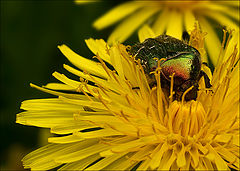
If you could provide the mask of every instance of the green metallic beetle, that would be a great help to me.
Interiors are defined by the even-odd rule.
[[[135,56],[135,59],[139,59],[147,77],[150,87],[156,86],[156,80],[154,74],[150,73],[156,69],[158,64],[158,60],[163,59],[160,63],[161,71],[161,85],[164,91],[169,94],[171,80],[170,76],[171,76],[175,73],[174,77],[174,81],[173,90],[175,91],[175,95],[174,99],[180,100],[184,92],[192,86],[194,88],[185,95],[185,100],[191,100],[196,99],[197,95],[198,87],[198,82],[203,75],[205,79],[205,84],[207,88],[211,87],[210,81],[206,74],[201,70],[201,60],[200,53],[193,47],[188,45],[182,41],[167,35],[161,35],[155,38],[148,38],[143,42],[132,46],[129,52],[132,56]]]

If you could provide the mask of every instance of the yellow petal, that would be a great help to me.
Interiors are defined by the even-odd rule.
[[[78,132],[74,135],[80,136],[78,137],[86,139],[93,138],[98,138],[110,136],[114,136],[123,135],[123,134],[113,129],[109,128],[106,128],[102,129],[93,131],[83,132]]]
[[[73,113],[68,111],[64,112],[50,111],[46,110],[42,111],[37,110],[39,111],[27,111],[17,114],[16,123],[18,123],[26,125],[31,125],[40,127],[44,127],[49,128],[57,125],[66,124],[73,122],[74,118],[73,117]]]
[[[51,133],[60,134],[68,134],[79,131],[86,129],[95,128],[96,126],[92,124],[91,124],[88,122],[80,121],[82,122],[78,121],[73,122],[62,125],[58,125],[51,128]]]
[[[221,13],[226,14],[236,20],[239,21],[239,14],[238,16],[239,10],[239,1],[216,1],[213,3],[217,3],[218,4],[213,4],[213,6],[215,6],[218,8],[215,10]],[[212,6],[212,5],[208,5],[211,6]]]
[[[93,23],[93,26],[98,29],[102,29],[108,26],[113,24],[118,21],[132,13],[138,9],[142,7],[143,7],[144,3],[138,2],[127,2],[120,5],[115,8],[114,8],[107,13],[102,16]]]
[[[199,164],[198,165],[195,169],[196,171],[200,171],[205,170],[207,169],[203,162],[202,158],[199,159]]]
[[[57,72],[54,72],[52,75],[59,80],[64,83],[72,87],[75,91],[80,92],[85,92],[89,93],[93,91],[90,91],[97,88],[98,87],[94,86],[88,84],[73,80],[68,78],[64,75]],[[91,100],[95,98],[87,96],[84,97],[88,97],[88,101],[90,98]],[[97,83],[95,79],[94,81]],[[105,94],[104,98],[106,96]],[[101,80],[103,79],[98,79]]]
[[[160,164],[159,169],[164,170],[169,170],[171,166],[176,159],[176,155],[175,155],[174,151],[170,151],[170,150],[166,152],[163,156]]]
[[[48,140],[49,143],[58,143],[62,144],[76,142],[85,140],[79,137],[80,136],[72,135],[66,135],[68,136],[56,137],[49,137]]]
[[[222,26],[226,26],[226,28],[231,29],[236,29],[240,27],[232,20],[228,17],[224,15],[220,12],[214,12],[214,13],[211,11],[207,11],[207,9],[204,13],[204,15],[205,15],[212,18],[222,25]]]
[[[112,91],[118,92],[118,91],[115,87],[111,85],[111,82],[107,81],[107,80],[96,77],[92,75],[86,74],[85,73],[75,69],[68,65],[65,65],[64,63],[64,68],[70,72],[78,76],[87,80],[88,81],[94,82],[96,84],[100,85],[104,88],[114,90]],[[57,76],[57,79],[66,83],[75,83],[71,85],[76,88],[78,87],[75,87],[79,84],[80,87],[81,83],[79,82],[73,81],[75,82],[70,81],[70,82],[66,80],[71,80],[66,77],[66,76],[60,74],[56,74],[53,76]],[[89,87],[92,89],[97,87],[88,84],[88,88]],[[87,92],[89,92],[88,91],[85,86],[82,86],[82,89]]]
[[[119,137],[110,142],[111,144],[116,145],[127,143],[132,141],[136,140],[136,137],[130,136],[121,136],[123,137]],[[105,157],[110,156],[114,154],[111,150],[107,150],[102,152],[101,151],[100,156]]]
[[[160,144],[154,151],[155,151],[155,154],[152,155],[152,159],[150,165],[151,169],[157,169],[155,168],[159,167],[163,154],[168,150],[168,146],[166,142],[164,144]]]
[[[109,37],[108,42],[109,44],[113,44],[115,42],[122,42],[128,38],[141,24],[159,10],[159,7],[146,7],[142,9],[141,9],[135,13],[125,20],[119,25],[117,27],[111,34]]]
[[[72,153],[65,154],[59,155],[61,156],[56,156],[55,161],[56,162],[65,163],[72,162],[83,159],[94,154],[96,154],[109,148],[109,146],[105,144],[98,144],[100,143],[93,145],[89,144],[88,147],[84,147],[75,151],[70,152]]]
[[[103,78],[107,78],[108,77],[107,74],[100,64],[93,61],[85,58],[79,55],[74,52],[69,48],[65,45],[60,45],[62,46],[58,46],[58,47],[61,51],[68,59],[68,60],[80,69],[87,72],[92,74]]]
[[[27,155],[22,159],[23,163],[25,166],[29,165],[35,160],[40,159],[38,158],[42,156],[40,155],[44,153],[47,154],[52,153],[57,151],[63,148],[64,147],[66,147],[66,145],[59,145],[53,144],[49,144],[47,145],[42,147],[37,149],[38,150],[33,151]]]
[[[36,170],[48,170],[50,169],[58,166],[62,164],[53,160],[55,159],[55,158],[63,155],[70,154],[77,150],[77,151],[83,148],[94,145],[95,144],[99,141],[98,140],[92,139],[91,140],[87,140],[80,142],[68,144],[50,144],[46,146],[40,148],[30,153],[26,156],[23,159],[23,163],[25,167],[26,168],[30,168]]]
[[[230,134],[220,134],[222,135],[217,135],[215,139],[216,141],[220,142],[227,143],[232,139],[232,135]]]
[[[179,152],[177,154],[177,161],[176,159],[177,165],[180,169],[181,168],[186,165],[185,150],[185,148],[183,144],[181,142],[181,148]]]
[[[167,26],[168,21],[169,22],[168,18],[169,16],[168,17],[170,10],[169,12],[168,8],[164,8],[161,13],[157,16],[156,20],[153,25],[152,27],[154,32],[156,35],[160,35],[163,34]]]
[[[193,146],[189,152],[192,158],[192,162],[193,160],[192,165],[194,168],[198,166],[199,162],[199,153],[197,148]]]
[[[111,64],[110,57],[108,53],[109,47],[103,39],[95,39],[89,38],[91,39],[86,39],[85,41],[89,49],[96,55],[98,54],[102,59],[110,64]]]
[[[142,26],[138,32],[139,42],[143,42],[145,39],[150,38],[155,38],[156,36],[156,35],[148,25],[144,25],[143,28]]]
[[[209,149],[209,153],[213,155],[214,155],[214,161],[218,170],[230,170],[226,163],[219,155],[220,154],[216,154],[218,153],[213,149],[215,148],[211,147],[211,145],[207,145]]]
[[[214,65],[218,64],[217,63],[218,58],[221,46],[220,40],[219,39],[216,33],[209,22],[205,19],[202,17],[198,19],[201,27],[203,31],[208,33],[205,39],[206,45],[210,58]]]
[[[77,119],[82,120],[91,121],[97,123],[103,123],[107,121],[116,123],[120,124],[124,124],[122,120],[112,115],[98,115],[94,114],[96,115],[83,116],[79,116],[79,118]],[[80,115],[82,113],[81,111]],[[94,113],[93,111],[92,113]]]
[[[229,150],[223,147],[218,147],[220,148],[216,151],[222,156],[222,158],[230,163],[234,163],[237,167],[240,166],[240,159],[232,153],[230,152],[229,151]]]
[[[153,145],[147,145],[141,148],[132,156],[131,156],[130,160],[137,161],[145,160],[152,152],[155,148],[157,146]]]
[[[137,171],[147,170],[150,164],[151,160],[152,159],[147,158],[147,159],[143,161],[139,167],[138,166]]]
[[[42,87],[54,90],[72,90],[70,91],[76,90],[74,88],[68,85],[60,83],[49,83],[46,85]]]
[[[230,8],[226,10],[222,11],[222,12],[228,16],[232,17],[234,19],[238,21],[236,22],[239,22],[239,18],[240,18],[238,14],[239,12],[239,6],[238,9]]]
[[[21,109],[28,110],[38,111],[42,111],[42,112],[51,110],[52,111],[58,111],[56,112],[63,111],[78,111],[83,110],[83,108],[78,106],[79,105],[74,105],[66,103],[61,100],[57,98],[49,98],[47,99],[35,99],[23,101],[21,105]]]
[[[194,25],[196,21],[195,18],[195,17],[192,11],[190,10],[185,10],[184,13],[184,23],[186,31],[189,32],[193,30],[194,29]]]
[[[31,83],[30,82],[30,86],[44,92],[55,95],[56,96],[61,96],[74,99],[85,99],[87,98],[83,96],[85,95],[73,94],[67,93],[63,93],[56,91],[51,90],[41,87],[35,85]]]
[[[168,26],[167,24],[166,34],[174,37],[180,39],[182,38],[182,30],[183,30],[182,26],[182,22],[183,18],[181,13],[180,13],[175,10],[174,10],[172,11],[171,12],[169,17]]]
[[[136,162],[128,160],[131,156],[131,154],[128,155],[128,154],[124,156],[117,160],[111,164],[104,168],[104,170],[111,170],[115,171],[120,170],[131,170],[131,166],[132,167],[134,166]]]
[[[91,101],[87,100],[83,100],[71,99],[65,98],[61,96],[59,98],[67,103],[73,104],[74,105],[78,105],[79,107],[83,106],[87,106],[91,108],[103,109],[104,110],[106,109],[104,105],[100,102]]]
[[[148,142],[156,141],[156,139],[157,141],[156,136],[148,136],[140,138],[136,140],[135,140],[125,143],[124,143],[113,147],[109,150],[106,151],[112,152],[121,152],[128,151],[128,150],[143,146],[144,145]],[[103,152],[104,154],[105,152],[105,151]]]
[[[239,29],[235,29],[237,30],[234,30],[232,34],[232,38],[230,39],[229,44],[226,50],[226,52],[224,56],[223,62],[230,58],[235,48],[235,46],[237,47],[238,51],[237,55],[238,53],[239,55],[239,49],[240,51],[239,45],[240,47],[239,42],[240,39],[239,34]]]
[[[63,74],[57,73],[59,72],[54,72],[52,75],[57,79],[62,82],[69,86],[70,86],[76,90],[81,84],[81,82],[73,80],[68,78]]]
[[[208,158],[203,158],[203,162],[208,170],[214,170],[213,165],[210,160],[206,159]]]
[[[189,170],[191,161],[191,157],[189,153],[185,153],[186,163],[186,165],[181,169],[185,170]]]
[[[115,46],[111,48],[110,51],[110,59],[113,66],[117,72],[119,76],[123,81],[125,77],[124,76],[122,61],[122,58],[118,56],[121,56],[121,54],[118,47]]]
[[[125,155],[127,154],[125,153],[122,153],[118,154],[114,154],[103,159],[95,164],[91,166],[84,170],[89,171],[96,170],[100,170],[104,168],[112,163]]]
[[[65,165],[57,170],[61,171],[59,170],[63,171],[62,170],[68,171],[66,170],[77,170],[75,171],[83,170],[89,165],[94,162],[98,160],[99,158],[100,160],[100,156],[97,154],[90,156],[81,160],[74,162],[65,164]]]

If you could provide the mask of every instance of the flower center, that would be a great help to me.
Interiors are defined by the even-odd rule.
[[[171,133],[179,134],[185,137],[187,136],[191,136],[191,137],[197,134],[203,125],[206,117],[206,113],[201,103],[196,101],[190,101],[183,104],[182,102],[174,101],[174,102],[170,104],[166,117],[164,121],[165,125],[169,129]]]

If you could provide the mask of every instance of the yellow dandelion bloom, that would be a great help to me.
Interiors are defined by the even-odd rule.
[[[202,68],[209,76],[212,86],[211,90],[206,89],[203,78],[199,81],[199,89],[197,99],[189,101],[177,101],[172,99],[173,91],[169,98],[162,92],[159,68],[154,72],[157,84],[154,88],[150,88],[141,65],[126,51],[127,47],[121,44],[115,44],[110,47],[102,39],[98,40],[90,39],[86,40],[86,44],[95,55],[99,62],[93,61],[80,56],[65,45],[58,46],[61,51],[77,69],[67,65],[63,65],[67,71],[78,76],[80,80],[73,80],[57,72],[52,75],[63,83],[51,83],[41,87],[31,84],[31,86],[45,92],[58,96],[57,98],[25,100],[20,107],[25,111],[17,115],[16,122],[21,124],[49,128],[55,136],[48,138],[49,144],[32,152],[23,158],[23,164],[25,168],[30,168],[34,170],[47,170],[55,167],[62,166],[59,170],[129,170],[133,168],[139,170],[176,170],[180,168],[184,170],[230,170],[230,168],[239,169],[240,162],[239,157],[239,73],[239,54],[234,42],[229,37],[226,49],[222,48],[218,64],[215,69],[213,75],[207,66]],[[190,43],[196,47],[201,46],[202,38],[199,32],[194,30]],[[141,39],[157,36],[149,28],[145,27],[139,33]]]
[[[108,42],[111,44],[116,41],[123,42],[137,29],[144,23],[147,23],[151,25],[154,32],[158,35],[165,33],[181,40],[182,32],[185,30],[189,32],[194,29],[195,20],[198,20],[203,31],[209,34],[206,39],[206,47],[214,66],[217,62],[217,56],[214,49],[220,49],[221,43],[215,30],[214,27],[220,27],[217,25],[225,26],[234,29],[239,29],[239,6],[239,1],[200,1],[196,0],[184,1],[169,1],[165,0],[157,1],[136,1],[126,2],[114,8],[95,21],[92,25],[97,29],[102,29],[120,21],[122,22],[117,26],[109,37]]]

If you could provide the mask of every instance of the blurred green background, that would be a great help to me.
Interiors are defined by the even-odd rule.
[[[106,39],[113,27],[100,31],[96,31],[92,26],[93,21],[114,6],[122,2],[120,1],[110,1],[100,2],[78,5],[71,1],[44,1],[40,2],[36,1],[7,1],[1,0],[1,49],[0,66],[1,82],[0,81],[1,98],[0,106],[1,137],[0,170],[19,170],[23,169],[21,165],[21,160],[24,155],[46,143],[47,143],[47,138],[43,136],[48,132],[38,128],[15,124],[16,114],[20,112],[20,105],[23,100],[38,98],[50,97],[52,96],[29,87],[29,83],[31,82],[37,85],[45,85],[50,82],[57,82],[51,75],[54,71],[58,71],[62,73],[67,73],[62,67],[62,63],[70,64],[57,48],[57,45],[66,44],[77,53],[85,57],[92,57],[93,55],[88,49],[83,40],[91,37],[96,38],[101,38]]]

